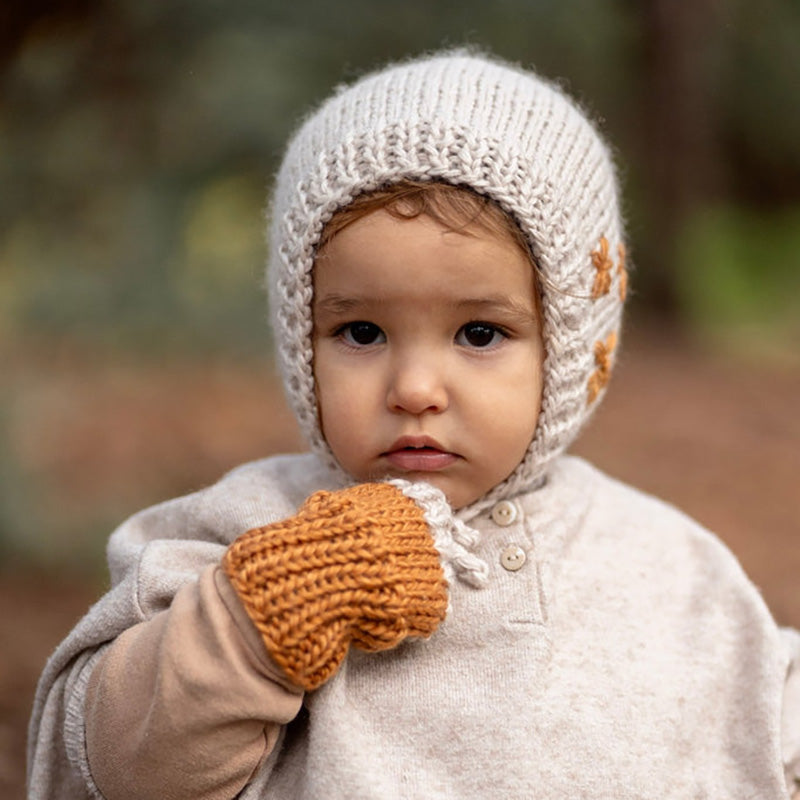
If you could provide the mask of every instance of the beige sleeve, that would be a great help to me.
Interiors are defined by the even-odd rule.
[[[197,582],[180,589],[169,609],[119,635],[101,659],[90,678],[85,709],[87,756],[94,781],[107,800],[158,798],[162,800],[231,800],[241,791],[276,743],[281,726],[295,717],[302,703],[302,691],[289,683],[269,658],[260,637],[237,598],[231,584],[219,568],[213,565],[204,571]]]

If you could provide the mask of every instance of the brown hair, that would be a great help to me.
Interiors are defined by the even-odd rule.
[[[336,212],[324,228],[317,247],[318,253],[341,231],[358,220],[377,210],[383,209],[396,218],[409,220],[425,215],[454,232],[470,235],[469,228],[475,225],[492,234],[510,239],[524,252],[531,262],[535,266],[528,242],[515,220],[493,200],[477,193],[468,187],[439,182],[405,180],[358,196],[349,204]]]

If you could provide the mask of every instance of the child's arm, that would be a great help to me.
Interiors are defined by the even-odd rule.
[[[302,689],[315,689],[336,671],[351,643],[370,652],[393,647],[408,636],[429,636],[444,617],[447,601],[442,567],[422,510],[396,488],[384,484],[314,494],[290,520],[250,531],[230,545],[223,562],[230,580],[217,568],[206,569],[199,581],[181,588],[169,609],[123,633],[107,651],[91,676],[86,705],[86,735],[88,760],[93,779],[108,800],[127,798],[232,798],[243,788],[276,742],[281,725],[291,720],[300,708]]]
[[[88,687],[85,713],[87,756],[94,781],[107,800],[122,798],[232,798],[240,791],[275,744],[281,726],[298,714],[303,692],[291,684],[270,661],[258,635],[240,605],[228,580],[217,566],[206,568],[197,583],[189,584],[177,593],[170,609],[126,631],[109,648],[93,672]]]
[[[51,656],[39,680],[29,727],[27,762],[29,800],[46,800],[68,797],[72,800],[87,800],[98,796],[86,758],[85,727],[86,690],[95,666],[121,634],[170,608],[178,591],[194,583],[207,567],[218,564],[226,549],[239,533],[263,522],[280,519],[292,514],[305,496],[326,479],[310,457],[290,456],[268,459],[239,467],[215,484],[193,494],[147,508],[125,521],[111,536],[107,550],[112,588],[82,618]]]

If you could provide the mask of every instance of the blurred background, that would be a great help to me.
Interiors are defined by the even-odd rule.
[[[238,462],[302,446],[273,377],[261,282],[264,204],[286,138],[301,117],[337,85],[391,59],[446,46],[475,45],[554,77],[587,108],[615,149],[625,193],[634,289],[624,347],[606,403],[577,449],[614,474],[677,503],[719,533],[736,552],[782,622],[800,625],[797,577],[800,572],[800,421],[800,5],[794,0],[495,0],[337,0],[226,0],[5,0],[0,9],[0,600],[0,786],[21,791],[21,734],[34,682],[46,655],[105,584],[103,545],[113,525],[143,506],[201,487]]]

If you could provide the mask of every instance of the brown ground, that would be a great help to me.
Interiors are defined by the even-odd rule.
[[[675,503],[720,534],[739,557],[781,623],[800,626],[800,413],[800,370],[750,362],[746,365],[685,348],[677,349],[653,337],[624,351],[609,396],[577,449],[612,474]],[[26,468],[45,476],[57,500],[74,513],[98,497],[109,497],[126,510],[204,484],[238,461],[298,446],[292,421],[267,377],[251,365],[241,367],[165,368],[79,364],[73,361],[49,364],[48,398],[40,401],[36,418],[17,426],[12,442]],[[80,579],[0,571],[0,797],[22,797],[25,727],[36,679],[48,654],[95,597],[98,588]],[[21,377],[35,391],[36,377],[27,373]]]

